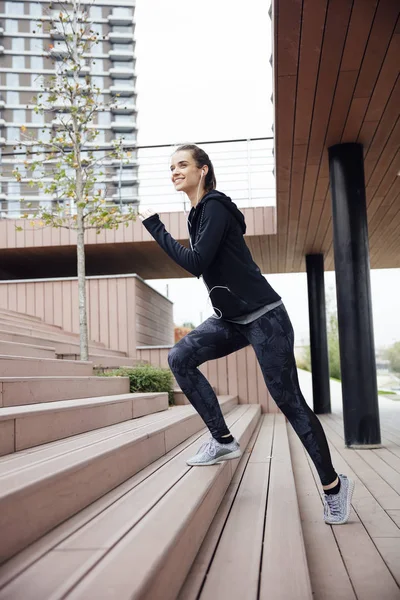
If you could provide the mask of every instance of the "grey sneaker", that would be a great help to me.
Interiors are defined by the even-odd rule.
[[[242,454],[239,443],[234,439],[230,444],[222,444],[212,437],[211,439],[203,443],[195,456],[187,460],[187,464],[190,466],[203,466],[212,465],[223,461],[237,458],[241,456]]]
[[[341,484],[340,491],[336,494],[324,494],[324,519],[325,523],[333,525],[334,524],[338,525],[346,523],[349,519],[351,508],[351,502],[354,489],[354,481],[348,478],[344,475],[339,475]]]

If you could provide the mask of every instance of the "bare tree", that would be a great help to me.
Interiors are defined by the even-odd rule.
[[[110,172],[114,173],[113,164],[133,164],[130,153],[125,151],[126,145],[123,139],[114,140],[99,157],[100,145],[96,142],[99,132],[94,123],[95,115],[102,111],[109,110],[117,101],[104,102],[100,88],[93,84],[91,74],[93,60],[91,48],[100,41],[100,35],[93,30],[86,4],[82,4],[80,0],[71,0],[67,5],[56,0],[49,5],[48,17],[40,19],[38,28],[50,28],[62,42],[49,46],[49,55],[55,57],[55,74],[42,80],[40,93],[33,98],[34,112],[42,114],[50,112],[58,116],[46,139],[29,135],[25,126],[21,127],[20,147],[26,147],[26,159],[12,171],[16,180],[49,196],[49,202],[39,205],[22,198],[23,218],[32,220],[35,225],[71,229],[77,231],[77,266],[79,297],[80,360],[88,360],[88,336],[86,298],[85,231],[95,229],[99,234],[102,229],[112,229],[125,225],[136,218],[135,204],[118,205],[114,202],[107,202],[107,192],[105,181]],[[50,131],[43,128],[42,134]]]

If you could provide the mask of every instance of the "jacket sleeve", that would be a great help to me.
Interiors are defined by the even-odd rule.
[[[210,199],[204,206],[204,211],[201,224],[193,250],[185,247],[175,240],[166,230],[164,225],[161,221],[158,214],[153,215],[143,221],[143,224],[152,236],[166,253],[179,265],[196,277],[200,277],[214,259],[227,230],[230,222],[230,213],[219,201]]]

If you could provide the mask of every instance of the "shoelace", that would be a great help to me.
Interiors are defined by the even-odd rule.
[[[340,514],[340,502],[338,497],[339,495],[340,494],[330,495],[325,494],[325,501],[324,512],[325,516],[328,516],[329,512],[333,516]]]
[[[211,438],[203,444],[199,451],[199,453],[203,451],[203,452],[207,452],[210,456],[215,456],[217,451],[216,446],[216,442],[214,438]]]

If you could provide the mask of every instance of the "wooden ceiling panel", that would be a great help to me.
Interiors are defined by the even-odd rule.
[[[397,219],[400,185],[398,156],[400,127],[399,121],[400,103],[400,57],[399,23],[400,3],[396,0],[305,0],[287,5],[283,0],[274,0],[273,11],[275,53],[274,58],[277,201],[277,241],[269,240],[270,258],[268,267],[277,267],[278,273],[305,270],[304,254],[311,252],[325,252],[327,269],[333,267],[332,221],[327,148],[335,143],[359,141],[364,146],[368,215],[373,243],[384,243],[370,255],[385,267],[385,248],[387,244],[389,264],[394,265],[397,240],[384,235],[383,227],[390,228],[390,235],[396,236]]]

